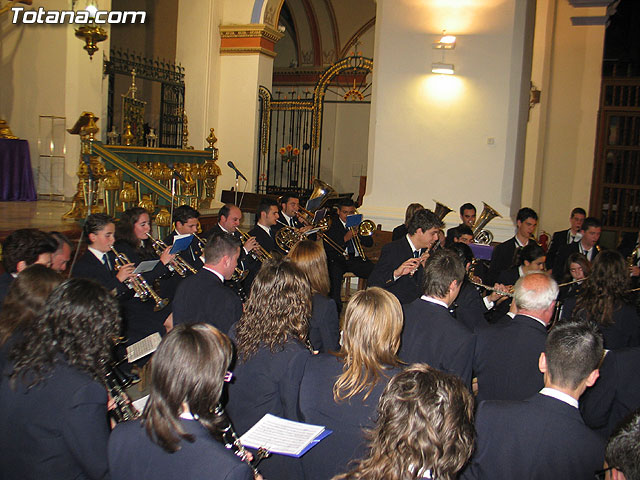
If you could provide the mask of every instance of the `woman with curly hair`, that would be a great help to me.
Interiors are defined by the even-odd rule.
[[[232,358],[232,344],[228,337],[212,326],[205,324],[181,325],[175,327],[161,342],[150,365],[150,394],[141,419],[119,424],[109,438],[109,466],[112,480],[140,478],[179,478],[183,479],[220,478],[231,480],[251,480],[253,476],[251,469],[221,443],[222,430],[226,427],[226,419],[217,414],[214,408],[220,400],[225,374]]]
[[[472,454],[474,440],[473,411],[473,400],[471,394],[458,377],[434,369],[425,364],[413,364],[404,371],[393,377],[381,395],[378,407],[378,418],[374,428],[368,432],[369,452],[366,458],[358,461],[353,469],[347,473],[333,477],[333,480],[412,480],[424,478],[442,480],[453,480]]]
[[[329,297],[330,285],[326,254],[322,243],[309,240],[302,240],[294,245],[287,256],[308,276],[311,286],[313,295],[312,300],[312,316],[309,323],[309,339],[315,352],[339,351],[339,321],[337,308],[334,300]]]
[[[117,303],[103,287],[91,281],[71,278],[62,284],[49,295],[43,314],[37,317],[31,327],[24,330],[23,338],[11,348],[0,386],[0,461],[0,469],[5,479],[45,478],[50,479],[108,479],[107,448],[109,429],[107,418],[107,392],[103,383],[105,364],[109,361],[112,341],[119,334],[120,324]]]
[[[239,435],[243,434],[267,413],[297,421],[297,402],[300,379],[304,362],[311,354],[308,342],[308,320],[311,316],[312,298],[310,284],[305,274],[290,260],[286,259],[266,261],[253,282],[250,296],[244,307],[242,318],[230,329],[230,335],[237,347],[237,363],[233,371],[234,380],[229,386],[227,411]],[[298,460],[275,455],[261,462],[260,467],[266,478],[302,478]]]
[[[60,274],[43,265],[35,264],[26,268],[12,283],[0,313],[0,373],[6,359],[6,355],[10,347],[21,338],[24,330],[30,327],[37,317],[41,314],[48,296],[63,280]]]
[[[588,279],[583,283],[580,294],[574,299],[569,299],[566,303],[562,313],[562,319],[568,319],[572,318],[595,321],[604,338],[604,349],[613,350],[628,347],[640,346],[640,319],[634,306],[631,302],[629,296],[630,277],[627,265],[622,255],[614,250],[604,250],[596,256]]]
[[[559,300],[565,301],[571,297],[575,297],[579,294],[584,282],[591,272],[591,264],[583,254],[579,252],[573,252],[567,259],[564,273],[561,284],[562,283],[576,282],[560,287]]]
[[[151,222],[149,212],[142,207],[132,207],[123,213],[116,225],[115,232],[116,241],[113,246],[120,254],[125,254],[132,263],[137,266],[141,262],[147,260],[160,260],[153,270],[144,274],[143,277],[152,288],[156,288],[156,281],[163,277],[168,278],[170,273],[169,264],[176,256],[169,253],[170,247],[164,250],[160,257],[156,255],[148,235],[151,230]],[[125,328],[125,336],[130,345],[156,332],[162,335],[166,334],[165,323],[171,311],[170,307],[166,307],[158,311],[154,311],[154,302],[151,300],[143,302],[136,298],[123,302],[123,313]],[[161,297],[173,298],[175,284],[162,280],[160,286],[156,291]],[[170,293],[164,286],[171,284]]]
[[[359,458],[364,454],[362,428],[373,426],[377,402],[386,384],[393,375],[399,372],[401,363],[396,355],[400,345],[403,322],[402,308],[396,297],[384,289],[373,287],[358,292],[351,297],[345,312],[342,349],[336,354],[320,354],[307,359],[300,387],[299,406],[302,421],[325,426],[334,432],[304,455],[302,459],[306,480],[325,480],[344,470],[351,459]]]

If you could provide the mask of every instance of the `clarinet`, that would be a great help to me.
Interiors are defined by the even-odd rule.
[[[241,460],[249,465],[253,472],[254,476],[260,475],[257,466],[261,460],[270,456],[270,452],[264,448],[259,448],[257,452],[253,457],[253,460],[249,460],[250,453],[242,444],[222,406],[222,404],[218,404],[215,408],[214,413],[219,417],[225,420],[225,425],[222,429],[222,438],[225,448],[232,450]]]
[[[117,423],[125,422],[126,421],[136,419],[140,414],[131,403],[129,399],[124,392],[124,389],[119,376],[115,371],[115,367],[112,365],[108,365],[103,369],[104,375],[104,383],[109,394],[115,403],[115,408],[110,412]]]

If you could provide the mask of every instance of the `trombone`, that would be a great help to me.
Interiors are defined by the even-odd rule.
[[[197,270],[193,267],[181,257],[178,252],[170,263],[168,267],[171,270],[175,272],[182,277],[186,276],[188,271],[193,274],[197,273]],[[154,249],[157,255],[161,256],[164,251],[168,247],[166,243],[159,239],[153,238],[149,232],[147,235],[151,241]]]
[[[367,260],[361,241],[359,237],[362,236],[370,236],[374,233],[377,228],[375,224],[372,220],[363,220],[358,226],[350,227],[350,229],[352,232],[352,239],[356,250],[363,261]]]
[[[135,293],[140,299],[142,301],[147,301],[151,297],[155,302],[154,311],[159,311],[169,304],[169,300],[161,298],[148,283],[140,273],[134,275],[125,282],[129,289],[133,289]],[[118,270],[126,264],[132,263],[124,253],[120,253],[111,245],[111,249],[115,255],[116,259],[115,260],[116,269]]]
[[[257,260],[262,263],[272,258],[271,253],[266,250],[258,242],[257,248],[250,252],[253,257]],[[251,237],[247,233],[242,231],[238,228],[235,229],[238,231],[242,237],[245,243]]]

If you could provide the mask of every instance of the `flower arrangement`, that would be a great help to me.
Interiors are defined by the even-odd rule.
[[[279,149],[279,153],[283,162],[289,163],[296,160],[300,152],[299,148],[295,148],[289,143],[286,147],[282,147]]]

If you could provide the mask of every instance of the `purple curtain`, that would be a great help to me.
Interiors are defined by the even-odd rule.
[[[37,198],[30,158],[28,142],[26,140],[4,139],[0,139],[0,201],[36,201]]]

